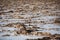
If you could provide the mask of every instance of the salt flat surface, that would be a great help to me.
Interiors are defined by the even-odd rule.
[[[18,28],[10,27],[5,25],[7,25],[13,23],[22,23],[26,26],[25,27],[29,28],[27,27],[32,27],[30,28],[35,27],[40,27],[36,30],[40,30],[36,32],[43,32],[44,33],[45,32],[53,34],[52,35],[56,34],[60,34],[60,25],[55,24],[55,22],[57,19],[59,24],[60,20],[60,19],[58,20],[57,18],[60,18],[60,8],[58,8],[59,6],[57,3],[59,2],[55,3],[55,1],[50,2],[49,0],[49,2],[43,1],[42,2],[38,0],[39,1],[34,0],[36,1],[32,0],[34,1],[24,1],[26,0],[22,1],[18,1],[20,0],[16,1],[14,0],[13,2],[12,0],[10,1],[11,0],[5,1],[5,0],[1,2],[3,3],[0,2],[2,5],[0,5],[1,9],[0,7],[0,14],[1,12],[0,17],[1,17],[0,20],[0,40],[19,40],[32,39],[41,38],[45,36],[28,35],[26,35],[20,34],[16,35],[16,31],[20,30],[19,31],[21,30]]]
[[[25,40],[29,38],[30,39],[35,39],[45,37],[43,36],[39,37],[41,36],[33,36],[29,35],[31,36],[27,35],[29,36],[24,35],[20,35],[18,36],[14,36],[4,37],[0,37],[0,40]]]

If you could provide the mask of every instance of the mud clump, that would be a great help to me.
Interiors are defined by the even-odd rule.
[[[33,28],[29,27],[27,27],[20,25],[22,24],[17,24],[16,27],[17,28],[19,29],[15,32],[18,34],[20,34],[31,35],[44,36],[42,35],[46,36],[50,36],[51,34],[47,32],[37,32],[40,30],[36,30],[40,28],[36,27],[31,27]]]

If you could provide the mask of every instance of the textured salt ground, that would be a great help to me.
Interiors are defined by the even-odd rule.
[[[20,35],[18,36],[14,36],[4,37],[0,37],[0,40],[22,40],[31,39],[35,39],[45,37],[43,36],[39,37],[41,36],[37,36],[27,35],[29,36],[24,35]]]
[[[4,32],[6,33],[3,32],[1,33],[0,34],[0,40],[21,40],[32,39],[43,38],[45,36],[41,36],[31,35],[25,35],[21,34],[16,36],[17,35],[13,35],[15,34],[11,32],[12,33],[8,32]],[[12,31],[12,30],[11,29],[11,31]]]
[[[18,30],[12,27],[0,27],[0,40],[13,40],[14,38],[15,40],[22,40],[22,39],[24,40],[27,39],[27,36],[26,35],[22,35],[22,36],[14,36],[14,30]],[[37,24],[37,23],[32,23],[33,25],[37,25],[37,27],[40,27],[40,28],[45,28],[41,30],[41,29],[37,29],[40,30],[40,31],[37,32],[50,32],[51,34],[60,34],[60,25],[57,25],[57,24]],[[5,25],[13,22],[13,23],[17,21],[15,19],[9,19],[9,22],[1,22],[0,24],[5,24]],[[35,39],[35,37],[37,38],[36,36],[34,36],[32,38],[30,38],[30,36],[28,36],[30,39],[33,39],[34,38]],[[52,30],[48,30],[52,28],[55,28],[56,30],[54,30],[52,29]],[[28,24],[26,24],[27,25],[27,27],[30,27],[30,26],[28,26]],[[19,21],[19,22],[23,22],[24,23],[23,21],[24,21],[24,20],[23,21]],[[56,29],[56,28],[59,28],[59,30]],[[51,17],[48,17],[50,19]],[[43,19],[46,18],[44,17]],[[36,20],[35,18],[34,20]],[[3,32],[1,32],[3,30]],[[13,20],[13,21],[10,21]],[[39,37],[40,38],[41,36]],[[54,17],[52,19],[54,18]],[[39,19],[37,18],[37,19]],[[11,30],[9,31],[9,30]],[[17,19],[18,20],[18,19]],[[15,20],[15,21],[14,20]],[[3,36],[4,36],[4,37]]]
[[[37,38],[43,38],[44,36],[36,36],[36,35],[17,35],[17,36],[14,34],[14,30],[17,30],[16,28],[13,27],[0,27],[0,40],[26,40],[26,39],[37,39]],[[53,24],[51,25],[51,24],[44,25],[44,27],[41,27],[41,28],[45,28],[48,29],[48,28],[60,28],[59,26],[54,25]],[[38,32],[50,32],[51,34],[60,34],[60,31],[55,31],[55,30],[43,30]],[[47,27],[50,26],[50,27]],[[47,26],[47,25],[49,25]],[[53,27],[54,26],[54,27]],[[2,30],[3,30],[3,31]]]
[[[60,30],[57,30],[60,29],[60,26],[54,24],[46,24],[46,25],[44,25],[43,27],[40,27],[40,29],[37,30],[41,30],[36,32],[48,32],[51,33],[53,35],[53,34],[60,34]],[[0,38],[2,35],[7,35],[7,34],[11,36],[13,36],[16,30],[19,30],[17,28],[14,28],[14,27],[0,27]],[[51,29],[50,31],[49,29]],[[44,28],[44,29],[41,29]],[[54,28],[54,29],[51,28]],[[54,30],[54,29],[56,29]]]
[[[37,11],[39,11],[38,13],[40,13],[41,9],[40,10],[39,9],[38,10],[37,9],[35,9],[36,10],[36,14],[35,11],[33,10],[35,14],[33,14],[31,12],[27,12],[27,14],[26,13],[24,13],[25,15],[20,15],[21,17],[24,17],[24,18],[29,18],[29,17],[32,17],[33,15],[36,16],[36,18],[32,18],[31,20],[32,20],[32,22],[37,21],[37,22],[40,22],[40,20],[37,19],[41,19],[42,21],[45,21],[46,23],[53,23],[54,21],[51,21],[51,20],[54,20],[57,17],[58,18],[58,16],[45,16],[43,14],[45,14],[44,10],[43,10],[44,8],[48,8],[48,10],[49,12],[53,13],[53,14],[57,12],[57,15],[58,13],[60,14],[59,12],[60,12],[60,10],[58,10],[59,8],[58,9],[53,9],[58,6],[58,4],[55,5],[55,2],[53,1],[53,3],[52,4],[50,2],[48,3],[45,0],[46,4],[44,5],[44,3],[42,1],[41,4],[43,4],[43,5],[38,6],[37,4],[39,4],[40,2],[38,1],[35,6],[38,7],[42,8],[43,14],[39,14],[39,15],[37,15]],[[11,27],[2,27],[2,28],[0,28],[0,40],[25,40],[27,38],[31,39],[32,38],[33,39],[37,38],[36,36],[29,36],[29,35],[28,36],[25,36],[26,35],[14,36],[14,30],[17,30],[15,28],[11,28]],[[38,29],[38,30],[41,30],[39,32],[50,32],[51,34],[60,34],[60,25],[56,25],[56,24],[46,24],[44,25],[44,24],[39,24],[39,23],[32,23],[32,25],[37,25],[37,27],[40,27],[45,29]],[[12,11],[17,11],[17,10],[15,10],[16,8],[20,8],[20,6],[18,6],[18,5],[21,5],[17,3],[17,0],[15,4],[13,1],[11,1],[12,3],[11,4],[12,5],[11,8],[10,8],[10,5],[9,4],[10,2],[8,3],[8,1],[7,1],[4,3],[4,1],[2,2],[4,6],[5,5],[6,6],[5,9],[8,9],[8,10],[4,10],[4,12],[8,14],[9,11],[10,11],[10,9],[12,9]],[[25,21],[24,20],[18,21],[18,18],[17,21],[14,21],[14,20],[16,20],[16,19],[14,19],[15,17],[10,20],[9,20],[9,22],[0,22],[0,24],[3,24],[4,25],[5,24],[5,25],[9,23],[16,23],[16,22],[25,23]],[[26,5],[22,5],[22,6],[25,6],[21,8],[23,8],[26,6],[30,5],[29,7],[31,7],[32,6],[33,9],[33,5],[27,4]],[[59,28],[59,30],[56,29],[56,30],[51,29],[51,28]],[[6,15],[5,16],[2,16],[5,21],[5,17]],[[7,14],[8,17],[6,18],[8,19],[12,17],[9,17]],[[33,4],[35,4],[35,1],[31,1],[34,2]],[[51,4],[50,6],[48,6],[46,4],[48,4],[48,5]],[[30,27],[30,26],[28,26],[29,24],[27,23],[28,24],[27,27]],[[29,3],[29,1],[25,1]],[[0,11],[0,12],[3,12],[3,11]],[[20,13],[18,14],[18,17]],[[4,37],[2,37],[2,34]],[[27,11],[29,10],[29,8],[28,9]],[[8,3],[8,5],[6,3]],[[32,14],[30,15],[30,13]],[[11,21],[12,19],[13,21]],[[50,28],[51,30],[49,30]],[[2,32],[2,30],[4,31]],[[25,10],[25,9],[22,9]],[[53,5],[51,6],[51,5]],[[49,9],[49,8],[51,8]],[[54,11],[54,10],[56,10]],[[10,13],[9,14],[10,15]],[[14,14],[13,15],[14,16]],[[9,34],[7,35],[7,34]],[[59,1],[59,0],[58,0]],[[23,3],[23,2],[22,2]],[[32,3],[31,3],[32,4]],[[17,4],[17,5],[16,4]],[[37,6],[36,6],[37,5]],[[45,5],[46,5],[46,6]],[[43,8],[42,7],[43,7]],[[4,8],[3,8],[4,9]],[[9,8],[9,9],[8,8]],[[46,10],[47,11],[47,10]],[[22,12],[21,12],[22,13]],[[12,13],[11,13],[12,14]],[[17,15],[16,15],[17,16]],[[28,17],[27,17],[28,16]],[[39,17],[38,16],[39,16]],[[14,20],[13,20],[14,19]],[[42,20],[43,19],[43,20]],[[49,21],[50,20],[50,21]],[[10,30],[10,31],[9,31]],[[10,36],[9,36],[10,35]]]

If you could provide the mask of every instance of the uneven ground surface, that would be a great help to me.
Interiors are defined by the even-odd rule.
[[[60,1],[58,0],[0,0],[0,40],[60,40]]]

